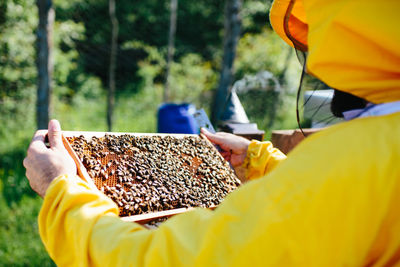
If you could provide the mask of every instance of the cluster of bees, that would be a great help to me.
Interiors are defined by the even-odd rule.
[[[70,144],[85,167],[89,175],[95,183],[98,189],[111,198],[119,207],[121,216],[127,216],[179,208],[196,207],[211,207],[219,205],[226,195],[240,185],[240,181],[235,175],[229,165],[209,142],[197,136],[176,137],[172,136],[158,136],[106,135],[100,138],[93,137],[89,141],[83,136],[67,138]]]

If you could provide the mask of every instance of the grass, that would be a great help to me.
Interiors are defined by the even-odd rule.
[[[56,266],[49,257],[40,239],[38,231],[37,215],[39,211],[42,201],[39,197],[23,196],[20,201],[11,203],[11,205],[7,204],[3,196],[0,195],[0,236],[2,237],[0,240],[0,265],[5,266]]]
[[[55,266],[45,250],[40,239],[38,231],[37,215],[38,215],[42,201],[30,188],[27,180],[25,177],[25,170],[21,163],[25,154],[23,145],[10,152],[0,155],[1,160],[0,171],[0,247],[0,266]]]

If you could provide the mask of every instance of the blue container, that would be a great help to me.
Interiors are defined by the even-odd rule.
[[[199,131],[197,124],[192,115],[196,110],[194,105],[190,104],[180,104],[164,103],[159,107],[158,112],[158,133],[176,133],[193,134],[197,134]]]

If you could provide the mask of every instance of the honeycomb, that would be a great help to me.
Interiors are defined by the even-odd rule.
[[[229,165],[219,154],[210,142],[198,136],[182,136],[178,137],[169,135],[136,136],[127,134],[123,135],[113,135],[107,134],[101,137],[74,136],[66,138],[87,171],[97,188],[113,200],[118,205],[121,217],[182,208],[197,207],[214,207],[220,204],[226,195],[238,187],[240,182]]]

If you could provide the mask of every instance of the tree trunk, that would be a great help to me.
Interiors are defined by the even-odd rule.
[[[226,102],[229,96],[230,87],[233,80],[233,69],[234,61],[236,54],[236,50],[238,41],[240,37],[241,19],[239,14],[242,4],[242,0],[226,0],[225,5],[224,41],[224,48],[222,68],[221,69],[219,85],[215,95],[212,110],[212,123],[217,124],[223,111]]]
[[[113,118],[113,114],[115,101],[115,89],[116,85],[115,80],[116,60],[117,52],[117,45],[118,34],[119,28],[115,10],[115,0],[109,0],[109,13],[112,27],[111,32],[112,35],[111,38],[110,65],[109,66],[109,83],[107,103],[107,121],[108,131],[112,131]]]
[[[0,4],[0,24],[2,29],[6,28],[3,26],[7,21],[7,1],[2,1]]]
[[[174,51],[175,49],[174,44],[176,29],[177,14],[177,10],[178,0],[171,0],[170,7],[170,26],[169,30],[168,47],[167,63],[166,68],[166,73],[164,89],[163,98],[163,102],[165,103],[169,101],[170,95],[169,80],[170,82],[170,68],[173,61]]]
[[[37,0],[37,4],[39,13],[39,23],[37,33],[37,60],[38,78],[37,101],[37,125],[38,129],[46,129],[49,120],[51,107],[51,100],[52,86],[51,84],[53,67],[52,56],[52,37],[54,18],[55,17],[52,0]]]

